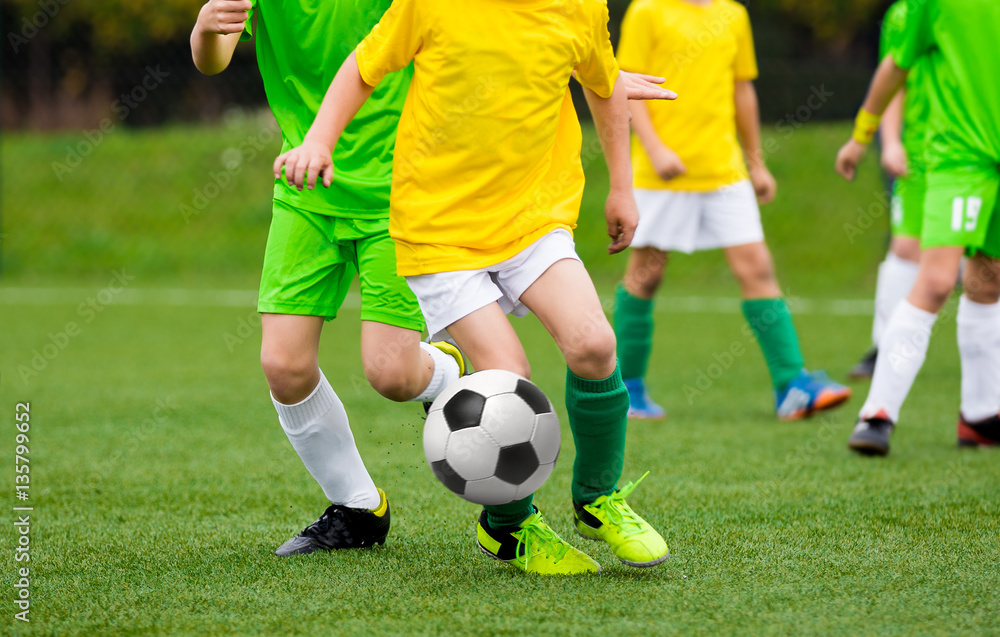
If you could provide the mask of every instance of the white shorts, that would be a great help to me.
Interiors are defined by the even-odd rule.
[[[447,327],[475,311],[497,301],[505,313],[524,316],[530,312],[518,299],[546,271],[558,261],[565,259],[579,260],[572,235],[564,229],[557,229],[545,235],[514,256],[497,264],[482,269],[445,272],[405,277],[409,286],[417,298],[432,340],[441,340]]]
[[[759,209],[753,187],[747,179],[714,191],[697,192],[633,189],[640,217],[637,229],[631,247],[652,247],[664,251],[691,252],[760,242],[764,240]]]

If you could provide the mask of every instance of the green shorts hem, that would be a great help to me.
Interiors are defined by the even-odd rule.
[[[411,316],[402,316],[383,311],[362,309],[361,314],[361,320],[375,322],[415,331],[420,332],[424,331],[425,325],[423,319]]]
[[[294,304],[290,303],[259,302],[257,308],[258,313],[266,313],[290,315],[313,316],[323,317],[327,322],[336,318],[339,307]]]

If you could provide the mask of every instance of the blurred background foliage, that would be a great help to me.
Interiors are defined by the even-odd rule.
[[[170,91],[162,91],[152,103],[136,110],[128,124],[146,125],[220,117],[227,105],[262,105],[265,99],[255,69],[252,46],[242,44],[233,66],[221,81],[206,82],[192,69],[187,38],[202,4],[195,0],[1,0],[0,8],[4,37],[0,121],[4,128],[62,129],[92,125],[113,110],[113,102],[143,80],[151,66],[170,74]],[[880,17],[890,2],[886,0],[757,0],[746,3],[753,23],[761,70],[758,85],[765,117],[779,118],[804,102],[813,86],[837,87],[832,101],[816,116],[829,119],[851,115],[874,62]],[[617,41],[618,27],[629,0],[609,0],[612,38]]]

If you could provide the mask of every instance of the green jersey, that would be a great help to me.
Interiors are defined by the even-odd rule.
[[[925,65],[926,81],[931,106],[925,139],[927,170],[950,166],[978,166],[995,170],[1000,162],[1000,71],[1000,0],[920,0],[908,3],[904,28],[898,40],[889,51],[900,67],[910,69],[920,60]]]
[[[906,152],[909,172],[919,173],[923,171],[924,138],[927,131],[926,125],[930,112],[930,89],[927,85],[927,74],[924,68],[926,58],[922,57],[915,61],[909,72],[906,82],[901,140]],[[907,17],[907,0],[898,0],[887,10],[882,24],[880,42],[880,58],[888,54],[900,40],[905,30]]]
[[[252,36],[252,21],[256,13],[256,47],[258,63],[269,105],[283,133],[283,152],[301,144],[337,71],[348,56],[379,20],[391,4],[391,0],[252,0],[253,9],[242,36],[246,40]],[[388,217],[392,159],[397,126],[412,75],[412,66],[385,77],[340,138],[333,155],[335,177],[332,187],[299,191],[282,179],[275,182],[274,198],[295,208],[325,215],[366,219]]]

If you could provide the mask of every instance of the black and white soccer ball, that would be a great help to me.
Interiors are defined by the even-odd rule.
[[[423,437],[425,455],[434,473],[443,484],[462,498],[478,504],[489,505],[505,504],[525,497],[541,487],[553,470],[560,448],[560,430],[558,418],[549,399],[537,386],[519,375],[504,370],[484,370],[461,378],[446,389],[432,404],[426,420]]]

